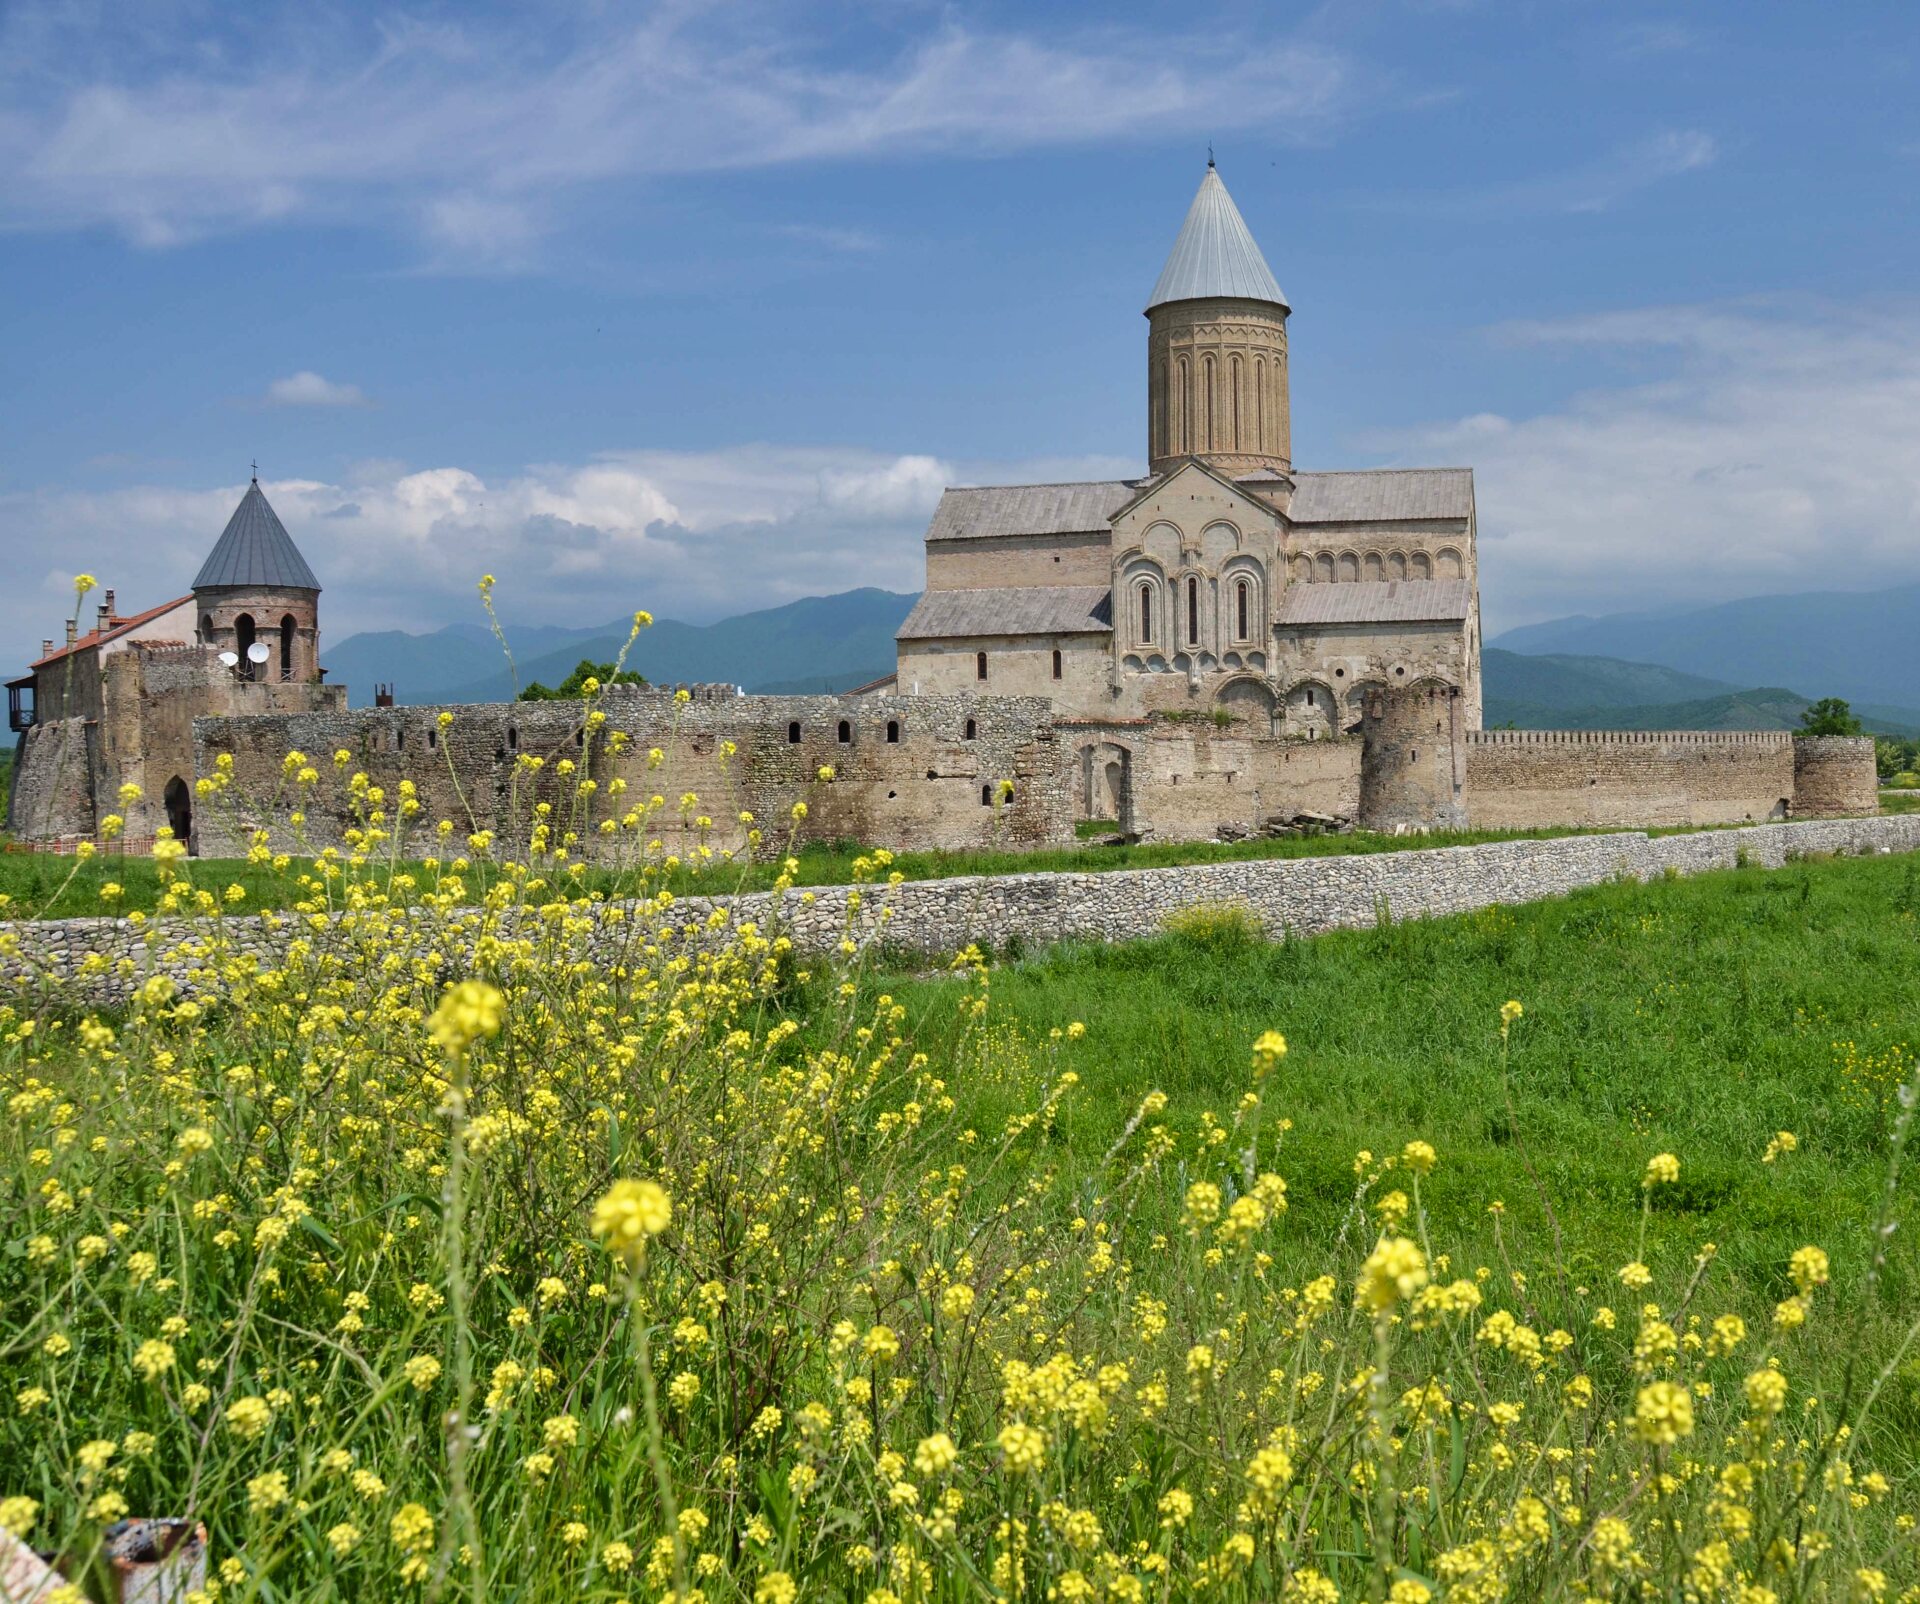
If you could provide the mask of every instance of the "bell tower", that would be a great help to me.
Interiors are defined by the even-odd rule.
[[[236,671],[243,679],[260,682],[309,683],[319,682],[317,604],[321,586],[254,478],[192,585],[200,643],[236,653],[240,660]],[[265,656],[251,650],[264,646]]]
[[[1208,167],[1144,313],[1149,321],[1149,467],[1157,473],[1190,455],[1235,475],[1264,467],[1287,473],[1291,470],[1287,330],[1290,307],[1209,156]]]

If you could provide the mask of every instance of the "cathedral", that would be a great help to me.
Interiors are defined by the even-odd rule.
[[[925,592],[897,634],[897,694],[1046,695],[1062,720],[1092,723],[1199,714],[1260,734],[1330,739],[1356,727],[1369,689],[1446,688],[1466,730],[1480,727],[1479,621],[1472,470],[1455,468],[1296,472],[1291,454],[1287,300],[1211,160],[1147,305],[1148,472],[1135,480],[947,489],[925,535]]]

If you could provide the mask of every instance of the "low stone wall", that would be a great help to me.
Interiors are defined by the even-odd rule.
[[[946,954],[973,942],[1037,946],[1069,939],[1120,941],[1152,936],[1182,907],[1226,903],[1248,908],[1271,935],[1306,935],[1373,924],[1383,908],[1396,919],[1436,916],[1544,899],[1627,875],[1693,874],[1742,864],[1777,868],[1792,857],[1818,853],[1855,855],[1920,850],[1920,814],[1763,825],[1656,837],[1634,832],[1337,857],[1242,861],[1084,874],[1045,873],[906,882],[885,892],[867,887],[853,933],[904,950]],[[70,996],[100,1003],[119,1000],[139,977],[158,969],[191,984],[190,962],[168,952],[168,935],[141,932],[122,919],[84,919],[0,925],[0,989],[16,990],[32,975],[72,984]],[[785,893],[777,910],[771,893],[682,901],[675,910],[676,924],[696,923],[720,901],[740,919],[779,919],[802,951],[829,950],[849,932],[845,897],[832,887]],[[226,943],[272,959],[289,939],[326,939],[309,921],[268,915],[225,922]],[[634,927],[625,922],[614,939],[631,940]]]

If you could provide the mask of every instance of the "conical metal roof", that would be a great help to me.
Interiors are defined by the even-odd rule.
[[[319,591],[322,587],[256,482],[252,482],[192,585],[194,590],[218,587],[254,587]]]
[[[1207,298],[1238,298],[1272,303],[1291,311],[1284,295],[1211,161],[1148,303],[1147,311],[1170,302]]]

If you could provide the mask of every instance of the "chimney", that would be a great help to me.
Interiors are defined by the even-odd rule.
[[[98,606],[96,628],[102,631],[106,630],[111,614],[110,602],[103,602]]]
[[[109,619],[117,618],[116,599],[115,589],[109,588],[104,591],[104,611]]]
[[[48,656],[53,653],[55,644],[52,638],[43,638],[41,645],[41,653],[42,657]]]
[[[390,708],[395,705],[393,687],[392,683],[380,684],[375,685],[375,699],[374,704],[376,708]]]
[[[65,623],[65,637],[66,645],[71,646],[77,642],[78,635],[76,618],[69,618]]]

